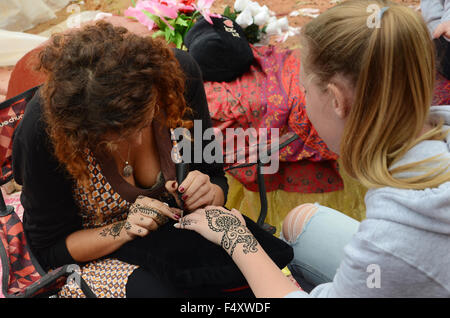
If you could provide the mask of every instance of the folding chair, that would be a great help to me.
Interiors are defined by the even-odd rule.
[[[229,171],[235,169],[244,168],[256,165],[256,175],[258,187],[261,206],[260,210],[260,214],[256,223],[261,227],[273,235],[276,233],[276,227],[264,222],[267,216],[268,210],[267,193],[265,183],[264,175],[262,172],[262,168],[269,163],[272,153],[272,148],[270,144],[257,144],[256,147],[257,158],[256,162],[243,163],[243,164],[232,166],[224,169],[225,171]],[[299,136],[294,133],[289,133],[280,137],[279,146],[274,150],[278,153],[284,148],[299,138]],[[261,154],[260,149],[264,147],[268,149],[264,152],[266,155],[263,159],[259,154]]]
[[[88,298],[97,298],[77,271],[79,267],[75,264],[68,264],[47,272],[43,270],[29,248],[21,220],[14,210],[14,206],[7,206],[0,190],[0,254],[2,269],[2,293],[5,298],[55,297],[60,289],[69,279],[77,283]],[[30,101],[39,87],[35,87],[23,93],[0,104],[0,187],[13,179],[12,164],[12,147],[14,131],[24,114],[27,103]]]

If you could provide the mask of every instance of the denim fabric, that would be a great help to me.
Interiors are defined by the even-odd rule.
[[[294,248],[294,258],[288,266],[292,274],[302,287],[306,290],[323,283],[331,282],[343,258],[343,252],[344,248],[358,229],[360,223],[357,221],[337,211],[327,207],[322,206],[316,203],[318,209],[315,213],[303,227],[302,231],[293,242],[286,241],[282,232],[280,237]],[[308,286],[302,286],[302,282],[307,285]]]

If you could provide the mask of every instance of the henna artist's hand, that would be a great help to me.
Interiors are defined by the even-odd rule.
[[[204,209],[200,209],[180,219],[179,223],[175,223],[175,227],[181,229],[186,229],[195,231],[211,242],[221,246],[232,256],[236,248],[242,248],[243,254],[258,252],[258,242],[246,226],[245,221],[240,213],[236,210],[230,211],[221,207],[209,206]],[[241,243],[243,245],[238,247]]]
[[[168,222],[169,218],[178,222],[180,210],[172,208],[160,201],[140,195],[136,200],[134,204],[131,205],[124,227],[131,239],[135,238],[136,236],[145,237],[149,232],[157,230],[158,227]]]
[[[220,187],[210,182],[209,176],[199,171],[195,170],[189,173],[181,185],[178,185],[176,181],[168,181],[166,184],[167,191],[173,195],[179,204],[177,190],[182,194],[182,198],[184,202],[184,209],[188,211],[193,211],[199,208],[202,208],[209,205],[218,204],[224,204],[216,202],[215,201],[218,191],[224,192]]]

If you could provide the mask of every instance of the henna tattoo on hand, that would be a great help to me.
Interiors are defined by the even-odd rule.
[[[162,214],[156,209],[142,205],[138,203],[135,203],[130,207],[129,214],[135,214],[140,213],[148,216],[154,218],[157,223],[161,225],[169,221],[168,217]]]
[[[108,227],[106,227],[98,234],[101,236],[105,237],[109,235],[113,237],[115,240],[115,238],[120,236],[120,233],[126,222],[124,221],[119,222],[115,223]]]
[[[237,217],[229,213],[216,209],[206,210],[206,217],[208,221],[208,225],[210,229],[216,232],[224,232],[221,242],[221,246],[228,252],[230,256],[233,256],[235,249],[238,244],[243,244],[243,250],[244,254],[255,253],[259,250],[257,247],[258,243],[253,235],[241,222]]]
[[[181,218],[179,222],[181,226],[181,228],[185,228],[185,227],[193,224],[197,224],[197,221],[193,220],[188,220],[190,219]]]

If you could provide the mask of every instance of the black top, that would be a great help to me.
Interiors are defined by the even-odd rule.
[[[24,208],[23,224],[30,248],[44,269],[48,269],[75,262],[67,250],[65,239],[69,234],[82,229],[81,218],[78,205],[74,198],[73,193],[75,183],[64,167],[61,166],[54,155],[54,151],[45,129],[46,125],[43,121],[39,90],[28,105],[23,118],[15,132],[13,147],[13,168],[15,181],[22,185],[21,202]],[[194,110],[191,119],[202,119],[203,130],[212,127],[212,123],[209,113],[201,72],[198,65],[188,53],[175,49],[175,54],[187,78],[185,96],[187,104]],[[218,163],[209,164],[202,162],[200,163],[191,163],[190,170],[198,170],[210,176],[211,182],[216,184],[223,189],[225,197],[227,197],[228,187],[222,164]],[[201,150],[192,146],[193,152]],[[203,141],[203,148],[210,141]]]

